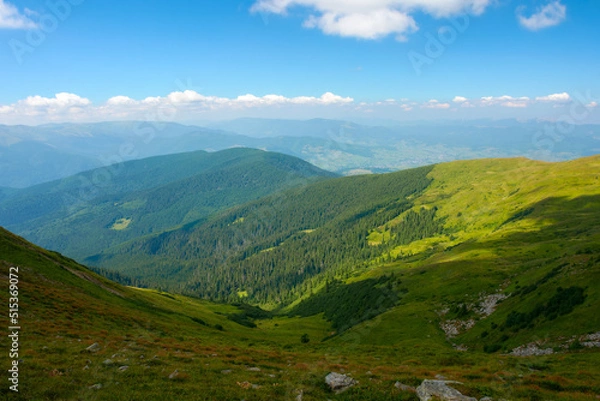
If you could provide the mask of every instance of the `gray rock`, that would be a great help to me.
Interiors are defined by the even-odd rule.
[[[397,381],[394,386],[398,389],[402,391],[413,392],[417,391],[416,390],[414,387],[407,385],[404,384],[398,381]]]
[[[536,356],[553,354],[554,350],[551,348],[546,348],[544,349],[540,348],[540,344],[534,342],[529,344],[523,345],[512,350],[510,354],[516,356]]]
[[[232,370],[228,369],[226,370],[222,370],[221,373],[224,374],[228,374],[232,373]]]
[[[462,395],[459,391],[447,385],[449,383],[458,383],[458,382],[442,380],[431,380],[426,379],[422,383],[416,390],[418,396],[421,401],[430,401],[434,396],[444,401],[477,401],[477,399],[475,398]]]
[[[248,370],[246,371],[259,372],[262,370],[258,367],[251,367],[246,369]]]
[[[121,372],[123,372],[129,369],[129,366],[123,365],[125,366],[121,366],[117,369]]]
[[[487,396],[482,398],[481,397],[480,401],[492,401],[494,400],[490,397]]]
[[[330,387],[330,389],[336,392],[336,393],[340,393],[357,384],[357,381],[350,377],[346,375],[334,372],[330,372],[325,379],[326,384]]]
[[[102,388],[103,387],[101,383],[96,383],[98,384],[95,384],[89,387],[89,389],[96,390],[98,390]]]
[[[177,369],[171,373],[168,377],[168,378],[172,380],[173,379],[175,379],[178,375],[179,377],[179,373]]]
[[[100,345],[96,342],[97,343],[94,343],[88,347],[87,346],[86,351],[91,352],[96,352],[100,350],[101,349]]]
[[[114,361],[110,359],[107,359],[102,362],[103,364],[104,365],[109,366],[114,364]]]

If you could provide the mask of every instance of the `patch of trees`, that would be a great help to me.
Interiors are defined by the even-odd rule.
[[[505,327],[519,330],[528,327],[533,327],[535,320],[540,317],[550,320],[554,320],[559,316],[566,315],[572,312],[576,306],[584,303],[586,297],[584,288],[574,286],[564,289],[558,286],[556,294],[551,297],[546,304],[539,304],[532,310],[528,312],[521,312],[513,311],[508,315],[505,323]]]
[[[371,319],[396,305],[398,298],[395,288],[401,283],[394,277],[383,276],[378,279],[370,279],[348,284],[337,281],[327,282],[324,288],[316,294],[298,304],[288,315],[305,317],[323,313],[325,319],[331,323],[333,328],[339,333],[363,321]]]

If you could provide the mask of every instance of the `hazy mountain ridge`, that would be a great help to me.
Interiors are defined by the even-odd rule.
[[[519,122],[515,120],[432,123],[426,122],[380,126],[369,126],[343,121],[319,119],[307,120],[285,120],[241,119],[211,124],[207,128],[170,123],[129,121],[88,124],[53,124],[34,127],[22,126],[0,126],[0,167],[4,173],[0,179],[0,186],[24,187],[64,177],[90,169],[130,160],[196,150],[220,150],[240,146],[264,149],[299,157],[323,169],[348,174],[364,171],[386,172],[460,159],[524,156],[544,160],[566,160],[597,153],[600,149],[600,125],[573,125],[567,134],[545,121]]]

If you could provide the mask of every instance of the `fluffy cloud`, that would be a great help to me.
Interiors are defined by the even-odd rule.
[[[570,96],[566,91],[562,93],[553,94],[549,95],[540,97],[536,97],[536,101],[547,102],[567,102],[571,101],[571,97]]]
[[[31,96],[10,105],[0,105],[0,114],[3,118],[0,123],[10,123],[62,121],[86,121],[120,119],[174,119],[199,113],[220,110],[240,110],[289,106],[341,106],[353,103],[355,99],[344,97],[328,92],[319,97],[305,96],[287,98],[285,96],[269,94],[261,97],[250,94],[243,95],[233,98],[206,96],[191,90],[173,92],[164,97],[148,97],[142,100],[137,100],[121,95],[109,98],[104,104],[94,105],[90,100],[71,93],[58,93],[53,97]],[[35,117],[34,121],[28,118]]]
[[[556,0],[536,10],[538,11],[527,18],[522,14],[523,8],[518,9],[518,15],[517,17],[520,24],[527,29],[534,31],[558,25],[566,19],[566,5],[561,4],[560,0]]]
[[[394,34],[398,40],[405,40],[407,35],[419,29],[412,15],[418,12],[424,12],[437,18],[446,17],[462,13],[481,14],[492,0],[342,0],[257,0],[251,8],[252,12],[272,13],[284,15],[292,8],[298,6],[312,10],[312,14],[305,20],[303,25],[308,28],[317,28],[329,35],[367,39],[375,39]]]
[[[481,98],[481,106],[498,106],[513,108],[522,108],[527,107],[530,102],[530,97],[516,97],[506,95],[497,97],[490,96]]]
[[[468,101],[468,99],[464,97],[460,96],[456,96],[453,98],[453,102],[458,103],[464,103]]]
[[[3,0],[0,0],[0,29],[33,29],[37,27],[37,24],[25,15],[20,13],[16,7],[10,3]]]

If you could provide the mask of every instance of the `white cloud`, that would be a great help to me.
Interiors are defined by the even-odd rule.
[[[493,0],[256,0],[251,8],[252,12],[270,13],[286,15],[290,9],[297,6],[307,8],[313,12],[304,22],[303,26],[310,28],[317,28],[329,35],[367,39],[377,39],[393,34],[401,41],[406,40],[406,35],[418,30],[418,26],[413,17],[414,13],[423,12],[438,18],[447,17],[461,13],[480,15]]]
[[[598,103],[594,101],[591,102],[586,105],[587,108],[594,108],[598,107]]]
[[[491,96],[483,97],[481,99],[481,106],[499,106],[511,108],[523,108],[528,106],[530,102],[530,97],[515,97],[507,95],[496,97]]]
[[[161,115],[177,117],[186,116],[218,110],[240,110],[287,106],[294,107],[333,106],[341,106],[354,103],[354,98],[344,97],[328,92],[319,97],[303,96],[289,98],[281,95],[269,94],[261,97],[250,94],[242,95],[235,98],[229,98],[203,95],[191,90],[173,92],[164,97],[148,97],[142,100],[137,100],[121,95],[109,98],[105,103],[94,106],[90,100],[71,93],[58,93],[53,97],[31,96],[10,105],[0,105],[0,113],[3,117],[0,123],[35,123],[55,121],[84,121],[126,119],[151,119]],[[30,117],[35,117],[36,121],[31,120]]]
[[[388,10],[382,9],[363,14],[361,13],[339,14],[332,12],[328,12],[318,16],[312,16],[303,23],[304,27],[311,28],[317,28],[329,35],[335,35],[343,37],[355,37],[365,39],[376,39],[384,37],[390,34],[395,33],[398,40],[402,41],[406,40],[405,34],[414,32],[418,29],[416,23],[413,18],[406,14],[395,10]]]
[[[30,96],[23,100],[19,101],[20,104],[34,108],[42,108],[63,109],[71,107],[86,106],[91,104],[90,100],[71,93],[62,92],[55,95],[54,99],[40,96]]]
[[[112,105],[116,106],[127,105],[137,104],[135,100],[126,96],[116,96],[111,98],[107,100],[107,105]]]
[[[570,96],[567,92],[562,92],[564,93],[558,93],[545,96],[537,97],[536,96],[536,101],[547,102],[567,102],[571,101],[571,97]]]
[[[431,100],[421,106],[424,108],[435,109],[446,109],[450,108],[450,104],[448,103],[442,103],[435,99],[433,99]]]
[[[560,0],[557,0],[537,9],[537,12],[526,18],[522,13],[522,8],[517,9],[517,17],[520,24],[527,29],[534,31],[558,25],[566,19],[566,5],[561,4]]]
[[[460,96],[456,96],[453,98],[453,102],[458,103],[464,103],[468,101],[469,100],[465,97]]]
[[[4,0],[0,0],[0,29],[33,29],[37,27],[36,23],[25,15],[20,13],[16,7],[10,3]],[[26,8],[26,13],[31,16],[31,13]]]

